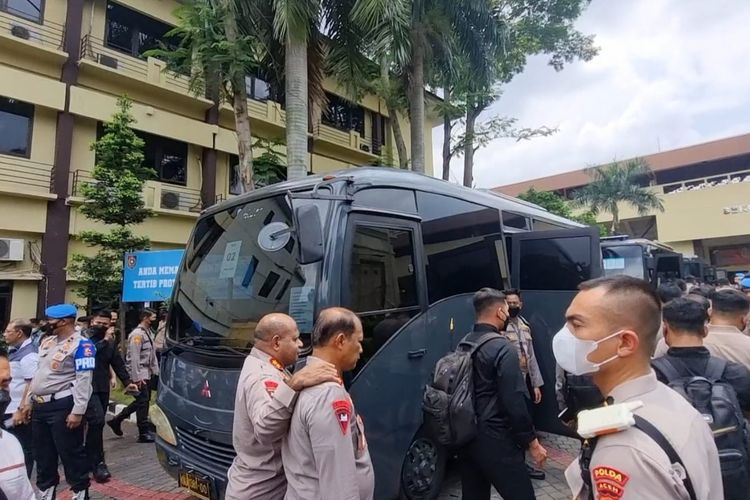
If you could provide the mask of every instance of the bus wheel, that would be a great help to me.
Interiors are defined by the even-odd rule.
[[[434,500],[439,493],[445,473],[447,458],[447,452],[445,448],[426,436],[424,432],[420,431],[413,440],[407,452],[402,466],[401,481],[402,498],[409,500]]]

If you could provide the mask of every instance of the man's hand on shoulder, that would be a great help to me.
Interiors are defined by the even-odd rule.
[[[309,364],[294,374],[287,382],[290,388],[297,392],[305,388],[315,386],[327,382],[335,382],[341,384],[342,382],[339,376],[338,371],[331,363],[319,363]]]

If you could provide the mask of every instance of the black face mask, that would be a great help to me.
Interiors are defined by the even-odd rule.
[[[89,338],[100,338],[104,336],[107,330],[107,328],[103,326],[93,326],[89,328]]]
[[[0,415],[4,415],[6,410],[10,403],[11,399],[10,392],[7,390],[0,390]]]
[[[48,322],[42,329],[44,332],[49,333],[53,333],[54,331],[57,327],[59,323],[52,323]]]
[[[520,307],[510,307],[509,310],[509,316],[512,318],[518,317],[520,314]]]

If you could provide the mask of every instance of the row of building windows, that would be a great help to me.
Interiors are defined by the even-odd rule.
[[[0,0],[0,11],[2,11],[34,22],[41,23],[43,19],[45,0]]]

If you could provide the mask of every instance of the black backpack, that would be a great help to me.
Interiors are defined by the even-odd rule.
[[[704,376],[683,376],[674,362],[665,356],[652,360],[652,365],[660,371],[666,378],[670,387],[684,397],[692,406],[698,410],[710,426],[718,449],[725,495],[725,499],[747,499],[750,488],[750,463],[748,426],[741,409],[734,388],[722,378],[727,364],[726,360],[713,356],[709,358]]]
[[[492,332],[483,335],[475,342],[470,342],[463,338],[454,351],[441,358],[436,364],[432,383],[426,386],[423,395],[423,423],[428,435],[440,444],[454,449],[467,444],[477,436],[479,423],[494,407],[497,400],[496,395],[491,399],[481,419],[477,416],[474,403],[473,356],[485,343],[501,336]]]

